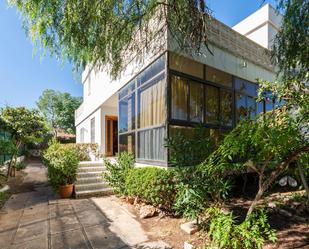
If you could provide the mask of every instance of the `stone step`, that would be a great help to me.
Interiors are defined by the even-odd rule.
[[[79,167],[104,167],[104,165],[103,161],[83,161],[79,162]]]
[[[96,171],[94,172],[78,172],[77,175],[77,180],[85,178],[96,177],[102,177],[102,172],[104,171]]]
[[[76,183],[75,186],[75,190],[78,191],[88,190],[101,189],[105,187],[107,188],[108,187],[107,183],[106,183],[102,181],[103,182],[98,183],[94,183],[80,184]]]
[[[78,167],[77,173],[78,172],[90,172],[88,173],[93,172],[102,172],[106,170],[105,167],[101,166],[102,167]]]
[[[102,176],[98,176],[100,177],[88,177],[80,178],[74,183],[77,184],[83,184],[98,183],[102,182],[103,179]]]
[[[103,188],[91,190],[84,190],[80,191],[80,190],[75,191],[75,194],[76,198],[87,197],[92,196],[96,196],[109,195],[113,193],[112,188],[105,187]]]

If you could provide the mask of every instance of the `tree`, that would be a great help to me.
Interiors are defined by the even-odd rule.
[[[11,135],[12,140],[14,144],[14,149],[11,160],[9,164],[8,171],[8,176],[15,176],[15,165],[17,157],[19,150],[23,144],[31,143],[40,142],[42,138],[47,131],[46,124],[44,118],[35,110],[29,110],[24,107],[15,107],[17,108],[10,107],[6,107],[1,109],[0,115],[6,131],[8,131]]]
[[[144,53],[149,53],[154,47],[152,41],[161,35],[161,31],[167,28],[182,48],[199,52],[203,44],[207,46],[207,31],[209,26],[210,12],[206,5],[204,0],[193,1],[189,0],[134,0],[130,1],[122,0],[110,0],[106,1],[98,0],[83,0],[79,1],[73,0],[8,0],[11,5],[16,7],[22,13],[25,28],[32,40],[41,48],[48,49],[59,57],[66,57],[75,64],[77,68],[82,67],[88,64],[98,67],[104,66],[110,70],[113,76],[117,76],[125,66],[126,62],[124,58],[128,55],[143,57]]]
[[[74,122],[75,118],[74,114],[76,109],[79,107],[82,102],[82,98],[72,96],[68,93],[64,93],[57,91],[52,90],[48,89],[44,90],[37,103],[38,108],[44,116],[53,130],[56,137],[58,128],[62,129],[69,133],[75,133],[75,126]]]

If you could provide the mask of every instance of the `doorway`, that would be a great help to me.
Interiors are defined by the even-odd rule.
[[[106,116],[105,119],[105,124],[106,136],[105,138],[106,148],[105,152],[106,156],[115,156],[118,151],[118,118],[115,116]]]

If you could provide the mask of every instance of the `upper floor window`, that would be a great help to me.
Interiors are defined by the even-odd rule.
[[[91,95],[91,83],[92,79],[91,78],[91,74],[89,74],[89,78],[87,82],[87,88],[88,96]]]
[[[210,66],[206,66],[206,80],[211,82],[219,84],[223,86],[231,88],[232,86],[232,75],[231,75],[227,73],[211,67]]]

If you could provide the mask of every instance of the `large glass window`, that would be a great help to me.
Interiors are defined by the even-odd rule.
[[[206,69],[206,80],[228,87],[232,87],[232,75],[229,74],[214,68],[207,66]]]
[[[119,136],[119,152],[127,152],[133,154],[135,154],[135,133],[130,133],[132,134],[124,134]]]
[[[232,110],[233,110],[232,92],[230,91],[221,89],[220,94],[220,104],[221,120],[221,124],[225,126],[232,126],[233,114]]]
[[[190,107],[189,105],[190,111],[190,121],[195,122],[202,122],[203,114],[203,85],[199,83],[191,81],[189,87],[190,97],[189,95],[190,103]]]
[[[166,149],[164,145],[165,145],[165,127],[158,127],[160,128],[156,128],[147,130],[143,130],[138,132],[138,159],[147,160],[165,161],[166,159]]]
[[[216,87],[210,86],[206,86],[205,89],[205,104],[206,112],[205,119],[206,123],[213,124],[219,124],[219,89]]]
[[[135,95],[134,93],[131,95],[126,97],[119,102],[119,133],[121,133],[133,130],[134,128],[135,130]]]
[[[200,63],[177,54],[173,53],[169,53],[169,68],[173,70],[181,72],[186,74],[191,75],[195,77],[203,79],[204,72],[204,68],[203,64]]]
[[[165,106],[165,74],[163,73],[158,76],[148,84],[144,88],[144,85],[139,91],[139,107],[138,111],[139,117],[139,128],[154,126],[163,124],[165,120],[166,115]]]
[[[171,78],[172,98],[172,119],[183,120],[187,120],[188,114],[188,84],[187,80],[181,77],[177,76],[172,76]]]

